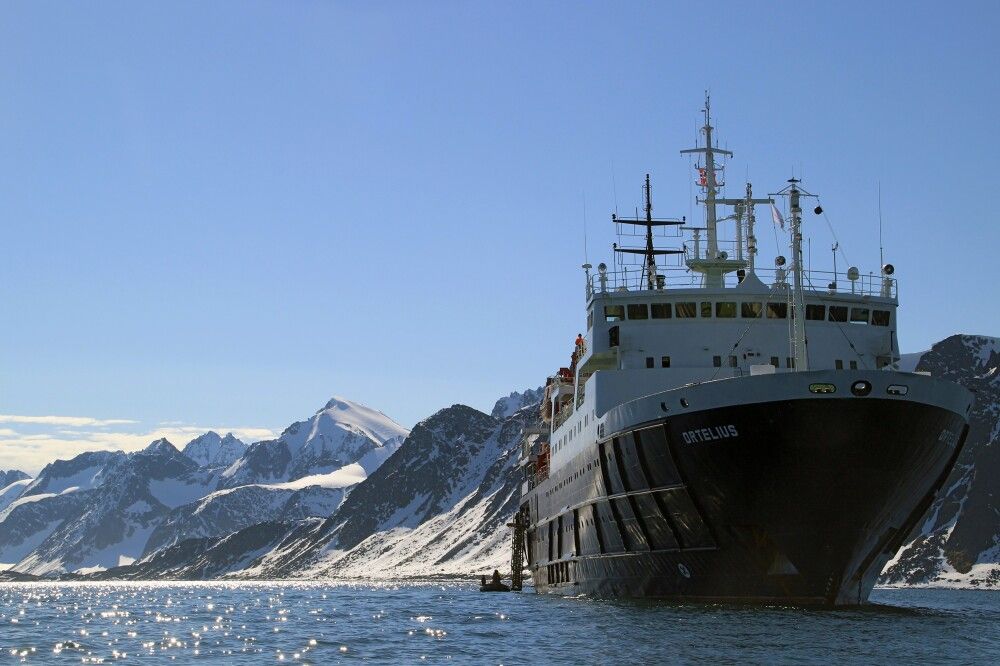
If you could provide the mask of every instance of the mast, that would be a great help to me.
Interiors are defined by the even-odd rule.
[[[696,256],[686,262],[690,269],[705,274],[705,287],[724,287],[724,274],[745,267],[747,262],[736,259],[729,259],[725,252],[719,252],[717,229],[718,221],[717,204],[726,202],[718,200],[718,188],[723,184],[718,181],[717,172],[722,167],[716,167],[715,155],[732,156],[732,152],[718,148],[713,143],[713,130],[710,113],[710,97],[706,92],[704,112],[704,124],[700,130],[705,136],[705,146],[682,150],[681,154],[700,154],[704,156],[705,164],[703,168],[699,166],[699,185],[705,191],[705,199],[697,198],[698,203],[704,203],[706,211],[707,256]]]
[[[645,248],[623,248],[615,247],[615,252],[627,254],[644,254],[644,272],[646,276],[647,286],[650,290],[657,288],[656,275],[657,277],[656,255],[682,254],[684,250],[677,250],[655,249],[653,239],[653,226],[679,226],[684,224],[684,220],[670,219],[653,219],[652,214],[652,207],[650,175],[646,174],[643,189],[645,218],[621,218],[612,213],[612,222],[645,227]]]
[[[791,248],[793,259],[793,351],[795,371],[802,371],[808,370],[805,335],[805,312],[803,286],[803,265],[801,221],[800,192],[797,187],[798,179],[793,178],[788,181],[792,184],[789,193],[791,217]]]
[[[791,214],[790,237],[790,248],[792,259],[791,271],[793,279],[791,298],[792,304],[792,334],[790,342],[795,371],[808,371],[808,356],[806,346],[804,291],[803,290],[803,277],[804,265],[803,260],[801,223],[802,223],[800,198],[804,196],[816,197],[797,186],[801,181],[793,177],[787,181],[790,185],[772,196],[782,195],[789,197],[789,209]]]
[[[754,199],[752,195],[752,184],[748,182],[746,186],[746,196],[741,199],[717,199],[716,203],[735,207],[737,247],[737,263],[747,265],[752,273],[754,266],[754,256],[757,250],[756,245],[756,239],[754,235],[754,225],[755,221],[754,204],[774,204],[773,198],[760,199]],[[743,252],[742,225],[745,216],[747,226],[746,242],[748,261],[744,261]]]

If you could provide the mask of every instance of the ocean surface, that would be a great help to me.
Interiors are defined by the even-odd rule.
[[[1000,663],[1000,592],[933,590],[875,590],[870,607],[842,610],[649,603],[538,596],[532,593],[481,594],[472,583],[384,585],[257,583],[95,583],[61,584],[0,584],[0,663],[109,663],[119,661],[151,661],[238,663],[322,663],[354,660],[390,663],[569,664],[710,663]]]

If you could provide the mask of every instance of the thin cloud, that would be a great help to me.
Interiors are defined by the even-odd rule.
[[[91,417],[63,416],[50,415],[44,416],[12,415],[0,414],[0,423],[10,423],[78,427],[101,427],[136,424],[138,421],[126,419],[99,419]]]
[[[230,432],[247,443],[276,437],[276,433],[270,429],[257,427],[209,427],[188,425],[184,426],[163,426],[141,432],[105,431],[92,432],[59,430],[49,433],[22,434],[9,429],[0,429],[0,469],[20,469],[34,476],[47,464],[59,459],[67,460],[87,451],[135,451],[145,448],[152,441],[164,438],[180,449],[189,441],[209,430],[213,430],[222,434]]]

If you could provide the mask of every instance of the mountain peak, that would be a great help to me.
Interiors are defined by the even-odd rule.
[[[184,455],[203,467],[229,466],[244,454],[248,445],[238,439],[230,432],[223,437],[214,431],[209,431],[187,443],[182,451]]]
[[[361,404],[340,396],[334,394],[330,399],[317,413],[333,409],[344,411],[350,411],[354,409],[370,409]]]
[[[175,446],[165,438],[160,438],[150,443],[142,452],[144,453],[157,454],[170,454],[179,453]]]
[[[503,397],[496,402],[491,414],[495,418],[503,419],[508,418],[524,407],[538,403],[542,400],[544,392],[544,387],[540,387],[535,389],[527,389],[522,392],[512,391],[509,396]]]
[[[346,426],[348,430],[360,431],[380,445],[390,440],[397,438],[405,438],[409,431],[378,410],[340,396],[335,395],[307,422],[301,422],[291,425],[280,437],[294,446],[291,436],[302,429],[308,424],[311,437],[324,428],[316,421],[325,417],[337,425]]]

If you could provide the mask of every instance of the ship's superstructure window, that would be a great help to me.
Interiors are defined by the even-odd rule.
[[[587,317],[587,328],[590,329],[593,327],[593,310],[588,310]]]
[[[812,320],[823,321],[827,318],[825,313],[826,307],[820,304],[806,304],[806,320]]]
[[[661,367],[665,368],[669,368],[671,363],[670,356],[662,356],[661,359]]]
[[[712,318],[712,302],[700,302],[700,317],[705,318]]]
[[[736,318],[736,302],[717,302],[715,310],[716,317],[721,318]]]
[[[628,319],[633,320],[644,320],[649,318],[648,309],[647,305],[644,302],[639,304],[628,304],[627,308],[628,312]]]
[[[713,366],[717,368],[721,367],[722,363],[721,358],[721,356],[713,356]]]
[[[779,357],[773,356],[770,359],[770,363],[773,367],[777,368],[781,366],[780,365]]]
[[[696,316],[696,304],[693,302],[679,302],[675,304],[676,312],[676,316],[679,318],[692,318]]]
[[[730,355],[729,358],[729,367],[735,368],[738,367],[738,357],[734,355]]]
[[[743,302],[741,305],[741,316],[744,318],[760,318],[762,311],[762,304],[759,302]]]
[[[619,327],[615,326],[608,329],[609,339],[609,347],[613,348],[619,346]]]
[[[651,303],[651,315],[653,319],[662,319],[671,318],[672,314],[671,303]]]
[[[604,308],[606,322],[615,322],[625,320],[625,310],[623,305],[606,305]]]
[[[869,309],[865,308],[852,308],[850,321],[853,323],[862,323],[867,324],[869,320]]]
[[[654,358],[655,357],[646,357],[646,367],[649,368],[653,368],[655,367]]]
[[[831,306],[829,308],[829,321],[834,322],[847,322],[847,318],[848,308],[845,306]]]
[[[858,369],[858,364],[856,360],[851,360],[850,363],[850,369],[854,370]]]
[[[842,370],[844,366],[843,365],[843,360],[839,359],[835,359],[835,369],[840,370]]]
[[[786,357],[786,368],[794,368],[794,359],[790,357]]]
[[[879,326],[890,326],[890,311],[878,310],[873,310],[872,313],[871,324]]]
[[[766,311],[768,319],[787,319],[787,310],[788,308],[787,303],[767,303]]]

